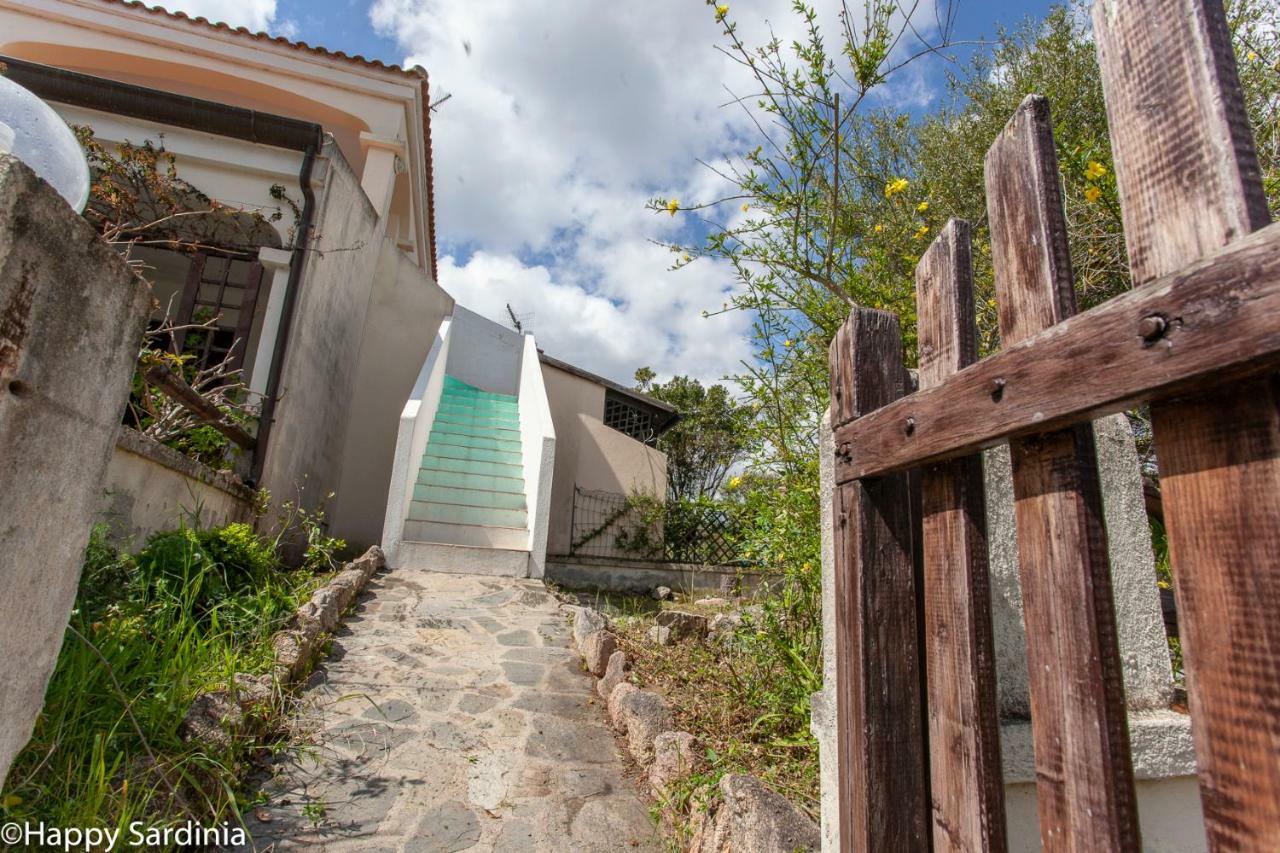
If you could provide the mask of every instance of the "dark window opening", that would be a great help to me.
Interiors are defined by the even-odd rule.
[[[637,406],[611,391],[606,391],[605,408],[603,420],[605,425],[625,434],[638,441],[652,446],[656,441],[653,412]]]

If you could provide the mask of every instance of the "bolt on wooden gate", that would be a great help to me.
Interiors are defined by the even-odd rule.
[[[1048,106],[1039,96],[1027,97],[987,154],[985,173],[1003,351],[977,362],[968,224],[952,220],[917,266],[919,390],[908,395],[897,318],[883,311],[855,308],[831,345],[831,401],[836,449],[836,650],[841,850],[1005,850],[1005,822],[979,450],[1006,440],[1011,444],[1021,580],[1024,598],[1041,839],[1047,850],[1137,850],[1140,839],[1091,419],[1149,401],[1159,457],[1207,833],[1211,849],[1280,850],[1280,565],[1280,225],[1271,225],[1220,0],[1098,0],[1093,15],[1134,290],[1078,316]]]

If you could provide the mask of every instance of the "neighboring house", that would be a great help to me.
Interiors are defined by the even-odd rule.
[[[333,491],[327,514],[331,532],[358,547],[383,540],[395,565],[540,575],[547,549],[567,553],[575,486],[664,494],[665,458],[651,443],[675,415],[670,407],[554,359],[540,357],[534,340],[458,307],[437,280],[428,80],[425,73],[119,0],[0,0],[0,56],[11,78],[47,100],[70,124],[89,126],[103,143],[153,141],[174,155],[180,177],[223,204],[264,214],[233,233],[193,233],[203,248],[195,253],[148,247],[133,250],[155,284],[156,314],[183,322],[216,316],[215,330],[191,342],[197,359],[232,358],[261,409],[250,484],[312,507]],[[147,479],[118,472],[108,478],[120,489],[142,488]],[[142,533],[172,520],[133,519],[129,529]]]

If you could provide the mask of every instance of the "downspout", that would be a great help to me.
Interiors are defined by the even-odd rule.
[[[297,235],[293,247],[282,312],[281,322],[273,352],[254,451],[250,475],[246,484],[255,489],[261,479],[274,418],[277,398],[294,315],[301,278],[315,212],[315,200],[311,179],[318,143],[312,142],[306,148],[299,176],[299,181],[304,200]]]

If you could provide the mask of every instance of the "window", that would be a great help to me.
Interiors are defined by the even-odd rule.
[[[605,425],[646,444],[652,444],[656,439],[652,413],[629,402],[624,398],[611,391],[606,391],[605,408],[603,421]]]
[[[263,269],[259,262],[198,251],[192,258],[176,322],[180,325],[215,321],[210,330],[193,330],[186,333],[182,349],[195,355],[200,368],[215,364],[230,356],[232,369],[242,368],[254,316]]]

